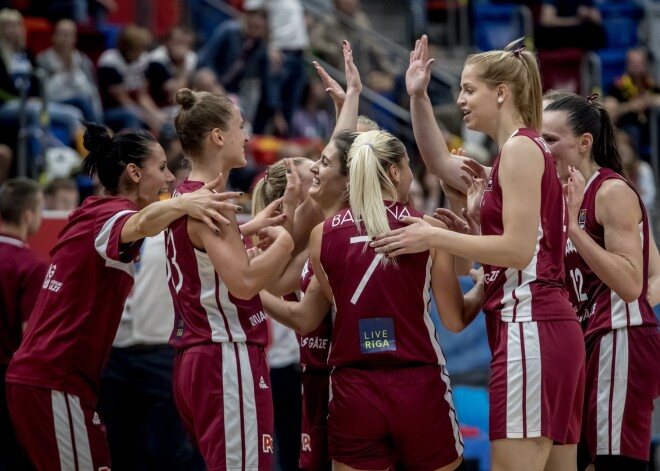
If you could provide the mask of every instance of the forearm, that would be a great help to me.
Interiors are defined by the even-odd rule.
[[[626,302],[631,302],[638,298],[642,289],[642,270],[635,267],[631,261],[620,255],[607,251],[599,245],[583,230],[577,227],[569,227],[569,238],[580,255],[598,278],[620,296]]]
[[[127,220],[122,229],[121,234],[121,243],[129,243],[147,237],[155,236],[167,228],[172,222],[186,214],[185,210],[184,201],[180,198],[170,198],[170,199],[153,203],[144,208]]]
[[[430,173],[438,177],[451,187],[466,193],[467,186],[460,177],[461,173],[460,164],[462,159],[451,155],[443,135],[436,122],[430,98],[425,92],[423,96],[415,95],[410,98],[410,109],[415,140],[423,160]]]
[[[648,291],[649,295],[648,300],[649,303],[652,307],[660,303],[660,274],[650,277],[648,281]]]
[[[313,228],[324,220],[323,212],[317,203],[312,198],[307,197],[300,206],[296,209],[295,223],[293,227],[294,255],[307,250],[309,243],[310,234]]]
[[[282,265],[284,269],[271,278],[271,282],[267,285],[266,289],[271,293],[278,296],[283,296],[299,289],[301,273],[308,257],[307,250],[301,252],[292,258],[288,265]]]
[[[294,305],[298,305],[298,302],[286,301],[274,295],[267,291],[262,291],[260,295],[262,303],[267,314],[273,319],[283,325],[292,329],[297,332],[300,330],[305,330],[304,320],[294,308]]]
[[[334,132],[333,134],[346,130],[353,132],[355,132],[357,128],[357,120],[358,114],[360,93],[353,90],[347,90],[345,100],[338,117]]]
[[[276,274],[280,271],[282,267],[287,265],[291,256],[292,245],[289,240],[286,244],[279,239],[274,242],[261,254],[251,260],[241,273],[236,274],[242,281],[242,286],[239,293],[233,293],[238,297],[244,299],[249,299],[260,292]]]
[[[477,316],[481,310],[484,298],[484,285],[482,280],[476,284],[464,297],[464,303],[462,319],[466,328]]]

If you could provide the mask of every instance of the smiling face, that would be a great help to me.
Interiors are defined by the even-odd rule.
[[[169,186],[175,179],[173,175],[167,167],[167,162],[164,150],[161,145],[157,143],[152,143],[149,155],[145,160],[142,168],[140,168],[140,180],[138,184],[138,207],[141,209],[154,202],[158,201],[161,193],[167,193],[169,190]]]
[[[244,167],[248,164],[245,155],[245,145],[249,139],[244,129],[244,121],[238,108],[234,107],[232,113],[232,117],[228,123],[227,130],[221,131],[224,144],[223,151],[227,164],[232,168],[237,168]]]
[[[482,132],[491,127],[493,122],[495,122],[498,111],[497,100],[497,88],[490,85],[481,79],[477,65],[469,64],[464,67],[461,77],[461,90],[457,102],[463,114],[463,119],[468,129]]]
[[[542,122],[542,135],[548,146],[555,160],[560,178],[563,182],[567,182],[569,175],[568,170],[569,166],[578,166],[581,160],[581,155],[579,151],[580,137],[574,135],[570,127],[568,126],[566,113],[562,111],[544,111]]]
[[[321,158],[310,167],[310,171],[313,176],[311,187],[309,189],[309,194],[323,210],[329,209],[336,204],[338,200],[344,200],[346,197],[346,187],[349,176],[342,174],[341,154],[332,140],[324,149],[322,153]]]

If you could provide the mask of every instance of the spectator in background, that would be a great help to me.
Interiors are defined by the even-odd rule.
[[[208,67],[215,72],[221,85],[225,88],[228,93],[238,95],[240,99],[242,114],[246,120],[252,122],[256,114],[259,101],[268,99],[266,91],[270,73],[267,45],[268,26],[267,13],[263,0],[245,0],[244,5],[245,14],[242,20],[231,20],[221,23],[216,29],[211,37],[199,52],[199,67]],[[267,109],[269,105],[262,105]]]
[[[20,98],[22,89],[26,96],[36,97],[39,92],[39,85],[34,76],[35,63],[33,56],[26,48],[26,34],[22,14],[16,10],[4,9],[0,11],[0,127],[14,126],[18,127],[21,103]],[[83,115],[77,108],[59,103],[49,102],[46,109],[52,123],[65,128],[69,139],[65,144],[69,145],[73,143],[77,133],[81,128],[80,121]],[[40,115],[44,107],[44,103],[33,98],[28,98],[26,103],[27,125],[31,130],[41,126]]]
[[[337,38],[346,39],[353,45],[356,63],[360,64],[361,69],[367,71],[367,82],[370,87],[380,92],[388,92],[394,89],[394,78],[398,71],[384,49],[370,38],[363,35],[361,30],[372,30],[372,26],[367,16],[361,8],[360,0],[335,0],[335,7],[340,14],[345,16],[357,24],[358,28],[342,20],[336,15],[327,15],[310,29],[310,41],[316,54],[335,68],[343,69],[343,57],[341,48],[337,48]]]
[[[653,209],[656,195],[656,186],[652,166],[639,158],[635,143],[631,136],[624,131],[617,131],[615,136],[616,146],[620,156],[623,169],[623,174],[638,192],[648,212]]]
[[[641,48],[632,48],[627,51],[626,60],[626,68],[624,74],[616,80],[607,92],[604,103],[608,111],[619,128],[629,133],[636,143],[643,159],[648,161],[650,154],[650,112],[651,108],[660,104],[660,88],[651,74],[647,58],[647,52]]]
[[[1,220],[0,233],[0,274],[0,435],[2,442],[0,449],[0,471],[24,470],[28,471],[34,469],[18,443],[8,413],[5,391],[5,376],[7,367],[23,336],[23,329],[32,310],[46,273],[46,264],[32,252],[26,242],[28,236],[37,232],[41,223],[41,212],[43,204],[43,196],[38,182],[25,178],[17,178],[6,182],[0,189],[0,216]]]
[[[210,67],[204,67],[197,70],[193,75],[191,81],[192,86],[195,91],[205,91],[211,93],[217,93],[225,96],[227,93],[224,87],[220,83],[216,74]]]
[[[152,40],[151,34],[144,28],[133,25],[128,25],[121,32],[119,36],[116,49],[106,50],[100,57],[97,64],[100,90],[105,110],[105,123],[115,131],[123,128],[139,129],[145,126],[158,134],[166,120],[165,116],[156,105],[148,92],[145,75],[148,65],[149,57],[146,51]]]
[[[91,121],[102,122],[102,109],[96,81],[94,65],[88,57],[76,49],[77,35],[77,26],[72,20],[62,19],[55,26],[52,39],[53,46],[37,56],[37,65],[46,72],[44,87],[47,99],[51,101],[72,105],[81,110],[85,119]]]
[[[267,0],[266,5],[268,16],[269,38],[268,48],[271,74],[268,91],[268,100],[261,100],[261,107],[253,124],[256,133],[262,134],[271,117],[274,130],[277,135],[287,136],[291,135],[293,116],[300,103],[306,80],[305,68],[306,64],[304,54],[309,45],[305,15],[301,0]],[[269,109],[262,109],[264,104],[269,104]]]
[[[331,135],[333,127],[329,114],[322,106],[326,96],[324,86],[322,82],[317,80],[309,80],[306,85],[303,106],[297,109],[293,117],[291,137],[301,137],[326,141]]]
[[[0,144],[0,185],[8,178],[9,174],[12,164],[14,158],[12,149],[8,146],[4,144]]]
[[[194,72],[197,67],[197,54],[191,49],[194,41],[194,33],[189,29],[182,27],[174,27],[169,32],[163,45],[153,50],[149,55],[149,63],[146,73],[149,86],[149,92],[157,106],[161,108],[172,107],[174,103],[174,94],[180,89],[188,86]]]
[[[45,201],[45,209],[49,210],[66,211],[71,211],[75,209],[79,206],[80,196],[77,184],[72,178],[65,178],[59,177],[52,180],[47,186],[44,191]]]
[[[606,36],[599,10],[595,7],[594,0],[543,0],[542,2],[538,28],[536,34],[536,46],[540,49],[556,49],[570,47],[575,47],[587,50],[592,50],[606,47]]]

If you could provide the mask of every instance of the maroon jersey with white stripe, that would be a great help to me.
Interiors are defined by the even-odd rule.
[[[428,251],[398,257],[397,262],[382,266],[379,262],[383,255],[377,253],[367,244],[371,241],[365,233],[358,230],[350,209],[345,209],[324,222],[320,260],[332,288],[336,311],[332,335],[332,342],[328,362],[332,366],[358,366],[365,365],[387,367],[428,364],[445,364],[445,358],[438,342],[436,332],[429,315],[432,260]],[[386,201],[385,206],[390,228],[395,229],[406,226],[398,219],[403,216],[423,217],[421,213],[403,204]]]
[[[216,342],[245,342],[266,347],[268,340],[268,330],[265,316],[259,294],[248,300],[238,299],[229,292],[225,284],[216,271],[207,253],[194,247],[188,235],[187,227],[188,217],[184,216],[171,223],[166,232],[166,241],[168,281],[174,304],[175,322],[170,344],[176,348],[185,348],[193,345]],[[174,196],[195,191],[203,186],[203,182],[185,180],[175,192]]]
[[[520,129],[512,136],[525,136],[533,140],[543,153],[545,164],[541,185],[541,211],[534,254],[529,265],[522,270],[484,264],[485,282],[485,297],[483,311],[488,314],[496,314],[505,322],[518,322],[552,320],[575,320],[575,313],[570,304],[564,285],[564,265],[563,258],[567,237],[567,212],[560,182],[554,160],[545,142],[539,134],[530,129]],[[498,177],[500,158],[499,153],[493,166],[481,203],[481,235],[499,235],[503,234],[502,201],[502,191]],[[520,159],[519,165],[524,165],[524,159]]]
[[[328,361],[328,355],[330,348],[332,329],[332,311],[329,311],[324,318],[320,325],[314,330],[308,334],[303,336],[296,334],[300,347],[300,362],[303,367],[319,369],[329,369]],[[301,281],[300,286],[303,296],[307,289],[314,274],[312,265],[309,259],[305,263],[301,276]]]
[[[13,354],[19,347],[23,334],[22,324],[27,321],[40,291],[48,265],[35,254],[24,241],[9,235],[0,233],[0,365],[6,367],[9,363]]]
[[[566,278],[570,299],[577,311],[586,337],[596,333],[626,327],[643,325],[656,326],[657,320],[647,300],[649,248],[649,226],[646,211],[638,194],[639,204],[643,214],[640,230],[643,252],[643,287],[639,298],[631,303],[626,303],[597,276],[582,258],[569,240],[566,249]],[[605,249],[605,240],[604,228],[596,221],[596,196],[602,184],[609,179],[619,179],[628,183],[625,179],[609,168],[599,168],[586,185],[583,201],[579,212],[578,223],[597,244]]]
[[[52,260],[27,327],[22,344],[14,356],[7,373],[7,382],[24,384],[73,394],[92,403],[96,402],[100,377],[110,351],[123,310],[124,303],[133,286],[134,260],[138,257],[142,240],[129,244],[120,244],[122,226],[138,210],[131,201],[120,197],[86,198],[82,206],[71,213],[67,224],[60,233],[57,245],[51,252]]]

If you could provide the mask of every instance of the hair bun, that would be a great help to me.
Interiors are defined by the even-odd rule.
[[[190,109],[194,104],[196,100],[195,93],[191,89],[187,88],[182,88],[176,92],[175,97],[175,102],[180,105],[181,105],[184,110]]]
[[[112,139],[105,127],[93,122],[82,121],[82,123],[86,128],[83,139],[84,146],[89,152],[94,153],[101,151],[111,144]]]

